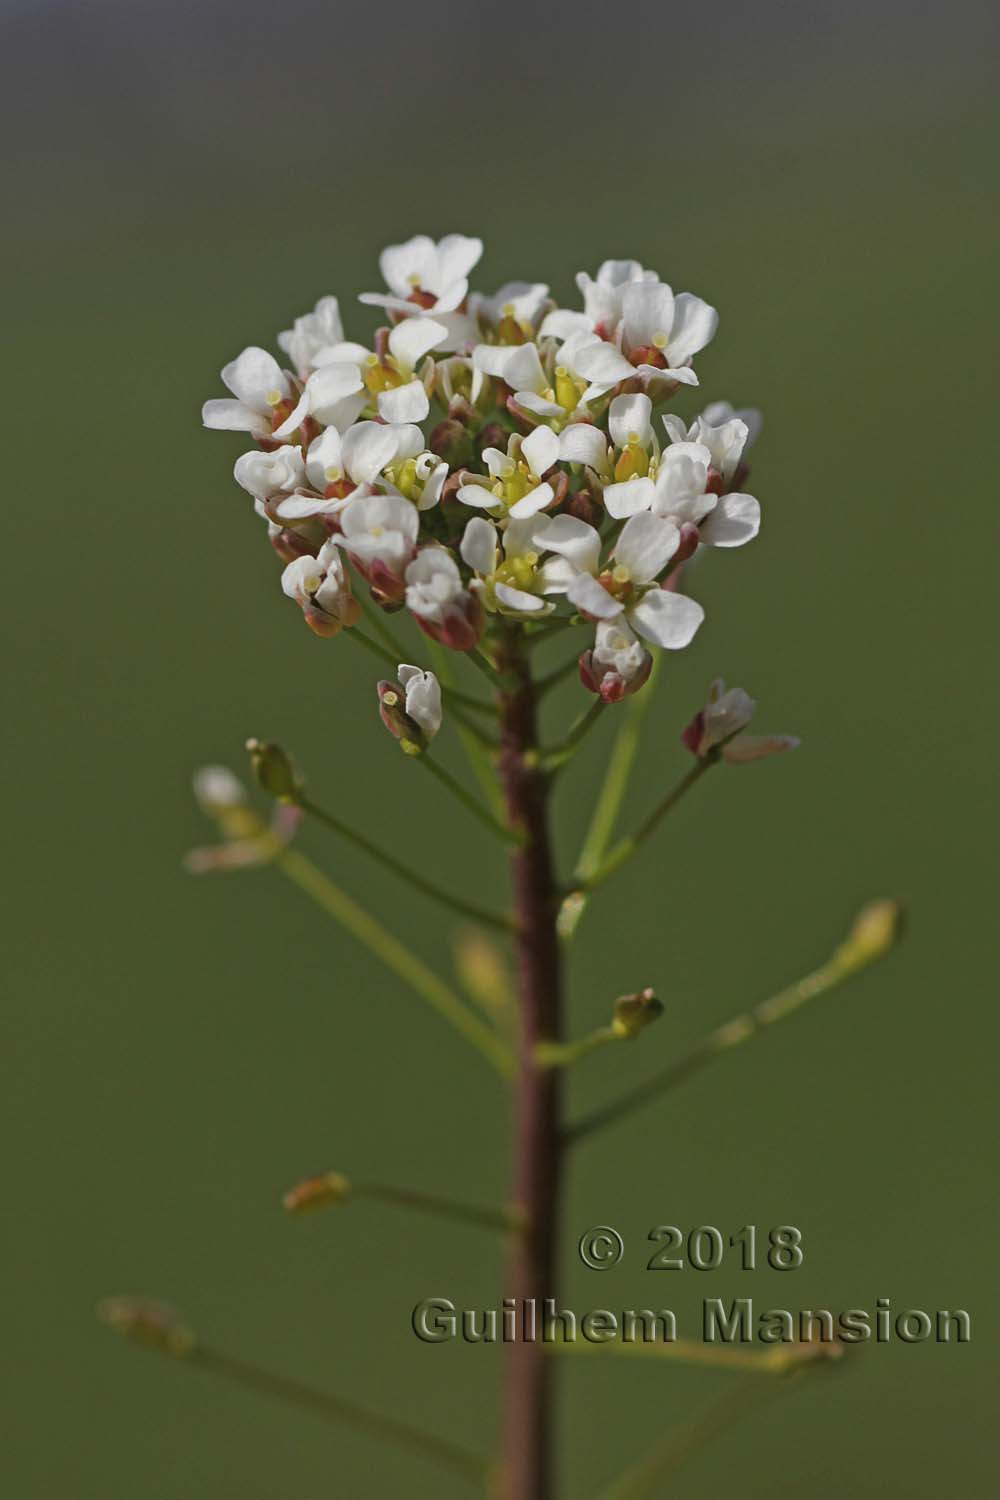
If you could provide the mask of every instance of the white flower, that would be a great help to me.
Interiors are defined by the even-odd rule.
[[[501,556],[497,529],[490,520],[476,516],[467,523],[460,545],[461,558],[478,576],[470,587],[480,593],[488,609],[495,609],[504,614],[541,617],[552,612],[555,606],[539,597],[536,591],[544,588],[545,576],[539,566],[539,554],[534,544],[535,521],[533,517],[510,521],[502,532],[503,551]]]
[[[299,603],[310,627],[316,634],[326,637],[336,635],[343,626],[353,625],[360,616],[360,608],[352,593],[343,560],[335,541],[329,540],[315,557],[303,556],[288,564],[281,577],[281,586],[286,595]]]
[[[694,442],[704,445],[710,451],[712,468],[719,474],[727,487],[741,465],[746,450],[760,430],[761,420],[759,412],[749,409],[742,413],[736,413],[728,402],[717,402],[710,405],[696,418],[688,429],[676,415],[668,414],[662,418],[671,443]]]
[[[561,433],[560,456],[564,462],[582,463],[593,469],[604,479],[610,481],[613,475],[618,480],[646,475],[659,456],[659,450],[651,420],[652,405],[648,396],[640,391],[614,397],[608,409],[610,446],[603,432],[592,424],[574,423]],[[612,466],[615,449],[619,452],[619,460]]]
[[[628,519],[620,534],[606,568],[600,568],[601,539],[596,529],[566,514],[557,516],[534,534],[538,547],[557,553],[562,565],[548,565],[546,593],[565,593],[582,613],[595,620],[612,620],[624,615],[636,633],[662,647],[679,650],[690,642],[705,616],[698,602],[655,585],[679,545],[679,530],[669,521],[644,511]]]
[[[274,431],[275,438],[289,438],[308,417],[323,426],[332,426],[343,432],[355,422],[366,402],[364,383],[358,363],[345,355],[341,360],[320,366],[308,377],[297,402],[287,417]]]
[[[370,493],[374,485],[383,485],[389,493],[403,494],[424,510],[437,503],[447,475],[447,464],[424,449],[423,435],[419,428],[409,424],[393,425],[369,421],[354,424],[341,436],[334,427],[328,428],[309,445],[305,465],[307,480],[314,494],[297,493],[279,502],[275,510],[281,520],[291,521],[313,516],[338,514],[357,493]]]
[[[525,282],[511,282],[504,284],[494,295],[471,293],[469,301],[470,314],[482,325],[494,331],[506,320],[513,320],[522,332],[527,332],[531,336],[548,301],[549,286],[542,284],[533,284]]]
[[[336,539],[344,548],[354,564],[376,591],[385,598],[397,601],[403,597],[405,572],[415,553],[419,527],[419,513],[412,503],[399,494],[355,494],[340,513],[341,535]]]
[[[660,458],[655,470],[655,478],[639,477],[608,485],[604,489],[605,504],[610,514],[618,520],[644,511],[670,518],[678,528],[685,522],[697,523],[715,507],[717,496],[706,493],[711,456],[707,448],[694,442],[669,446]]]
[[[405,603],[425,633],[454,650],[469,650],[478,640],[482,630],[483,618],[481,605],[463,586],[460,571],[451,554],[442,546],[432,545],[422,549],[405,570]]]
[[[741,764],[798,747],[799,740],[792,736],[751,736],[743,732],[750,723],[757,707],[756,703],[744,690],[737,688],[726,690],[724,682],[720,677],[711,684],[707,702],[683,732],[681,741],[701,759],[720,748],[723,759],[733,764]]]
[[[408,664],[400,664],[397,673],[400,685],[404,688],[406,713],[419,727],[429,741],[439,732],[442,722],[442,698],[440,685],[437,677],[431,670],[423,670],[416,666]]]
[[[458,489],[456,498],[464,504],[480,508],[505,510],[514,520],[530,518],[553,503],[555,492],[551,484],[542,480],[541,476],[549,472],[560,457],[560,441],[548,426],[538,426],[526,439],[514,434],[509,441],[507,454],[491,446],[483,450],[482,457],[490,476],[473,476]]]
[[[366,385],[376,393],[379,414],[383,421],[391,423],[420,422],[429,414],[429,401],[426,386],[416,373],[418,365],[430,351],[448,341],[448,328],[431,318],[407,317],[392,328],[388,335],[388,361],[384,366],[375,354],[368,355]]]
[[[365,293],[360,296],[361,303],[383,307],[391,311],[419,317],[429,315],[444,323],[448,331],[448,346],[453,349],[475,335],[475,325],[471,318],[458,312],[469,293],[468,275],[483,253],[483,243],[478,239],[452,233],[436,243],[425,235],[418,235],[403,244],[386,247],[380,257],[380,269],[390,293]]]
[[[202,810],[209,814],[243,805],[248,797],[243,784],[228,767],[213,764],[200,767],[193,775],[193,788],[195,797]]]
[[[671,520],[678,528],[686,524],[699,527],[698,540],[703,544],[724,547],[740,546],[753,539],[760,530],[760,505],[755,498],[747,494],[731,492],[721,496],[709,490],[712,453],[706,444],[684,440],[674,442],[663,452],[652,471],[652,477],[641,477],[604,486],[604,500],[609,513],[618,519],[646,511]]]
[[[319,364],[334,362],[326,355],[344,344],[344,331],[339,309],[338,299],[333,295],[321,297],[312,312],[296,318],[292,329],[281,332],[277,337],[278,346],[289,356],[298,376],[304,381]]]
[[[582,653],[579,663],[581,680],[589,690],[600,695],[605,702],[613,703],[638,690],[648,679],[652,666],[652,656],[623,619],[610,620],[597,623],[593,650]]]
[[[292,395],[292,388],[286,376],[272,355],[262,348],[250,346],[223,368],[220,377],[235,399],[213,399],[204,403],[202,410],[203,424],[208,428],[249,432],[258,439],[271,437],[274,417]]]
[[[491,376],[504,382],[513,392],[513,401],[533,422],[543,421],[557,427],[565,424],[580,407],[587,388],[587,380],[580,377],[574,362],[575,345],[564,345],[555,357],[553,375],[547,374],[534,342],[518,345],[477,345],[472,354],[474,374]],[[474,380],[472,400],[477,399],[481,382]],[[582,341],[599,342],[594,335],[583,333]]]
[[[634,282],[658,281],[657,273],[644,269],[636,260],[605,260],[594,279],[584,272],[578,273],[575,280],[584,297],[584,312],[558,309],[548,315],[540,331],[540,336],[564,339],[581,330],[597,332],[601,338],[610,339],[614,337],[622,316],[622,299],[625,289]]]
[[[716,330],[718,319],[716,311],[701,299],[686,293],[675,295],[668,285],[654,281],[634,281],[625,286],[621,299],[621,317],[614,343],[597,341],[582,350],[577,361],[578,370],[589,380],[609,387],[637,375],[648,381],[657,379],[696,386],[699,380],[690,366],[691,358],[710,341]]]
[[[285,445],[270,452],[254,450],[239,456],[234,467],[234,478],[254,499],[265,501],[281,495],[289,495],[306,482],[306,470],[300,447],[296,445]]]

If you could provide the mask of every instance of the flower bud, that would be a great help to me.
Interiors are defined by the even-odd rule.
[[[404,663],[398,667],[398,686],[385,680],[377,684],[380,716],[384,725],[400,743],[405,754],[421,754],[440,729],[442,718],[440,685],[435,673]]]
[[[563,507],[563,513],[571,515],[588,525],[597,528],[603,516],[602,508],[587,490],[577,490],[568,496]]]
[[[277,744],[251,738],[246,741],[246,748],[249,753],[253,771],[261,788],[280,801],[293,802],[297,800],[302,786],[301,778],[284,750]]]
[[[904,928],[904,909],[901,902],[891,899],[879,899],[869,904],[858,914],[843,944],[837,949],[834,962],[842,969],[849,972],[859,969],[887,954],[902,936]]]
[[[664,1008],[652,989],[648,987],[639,992],[621,997],[615,1001],[612,1028],[616,1035],[624,1039],[634,1039],[641,1031],[654,1022],[662,1015]]]
[[[120,1333],[160,1352],[182,1358],[191,1353],[197,1344],[194,1332],[182,1322],[174,1311],[166,1305],[142,1298],[129,1296],[119,1296],[106,1299],[100,1303],[97,1310],[98,1316],[105,1324]]]
[[[352,1188],[349,1178],[339,1173],[331,1172],[302,1181],[283,1195],[282,1203],[287,1212],[298,1214],[308,1212],[330,1205],[344,1202],[351,1196]]]
[[[451,470],[459,469],[472,462],[475,456],[475,450],[472,438],[466,425],[453,417],[449,416],[434,428],[428,440],[429,449],[445,461]]]

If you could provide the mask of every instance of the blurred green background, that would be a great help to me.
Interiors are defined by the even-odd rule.
[[[751,1295],[762,1305],[966,1307],[974,1320],[971,1346],[868,1347],[847,1368],[793,1390],[693,1462],[677,1485],[699,1500],[734,1485],[752,1496],[938,1496],[992,1494],[995,1209],[994,690],[996,119],[987,101],[994,12],[978,3],[719,6],[693,17],[664,7],[381,11],[366,18],[339,6],[36,4],[4,7],[7,500],[5,1072],[7,1429],[1,1461],[16,1495],[459,1496],[460,1485],[403,1455],[120,1345],[93,1318],[103,1293],[136,1290],[169,1298],[213,1343],[487,1449],[494,1433],[498,1351],[416,1343],[408,1311],[429,1294],[486,1307],[499,1296],[499,1249],[487,1235],[369,1206],[290,1223],[277,1202],[287,1184],[327,1167],[495,1200],[506,1191],[506,1119],[501,1091],[464,1045],[273,872],[194,882],[179,861],[207,833],[188,792],[192,768],[219,759],[240,768],[248,733],[292,746],[319,796],[484,900],[502,900],[504,872],[486,835],[440,800],[376,722],[370,663],[347,643],[315,640],[277,588],[277,563],[230,472],[241,441],[201,431],[197,414],[223,362],[335,290],[358,337],[373,325],[351,294],[377,286],[377,249],[417,231],[478,233],[488,242],[477,285],[527,276],[571,298],[573,272],[631,254],[721,308],[720,335],[699,364],[704,398],[759,404],[767,414],[751,486],[766,510],[760,541],[698,567],[708,621],[691,649],[665,664],[628,810],[634,818],[685,765],[676,737],[716,673],[759,697],[761,727],[802,735],[799,754],[711,778],[593,908],[573,959],[572,1032],[602,1022],[614,994],[652,982],[669,1014],[640,1045],[590,1059],[572,1080],[575,1107],[595,1104],[826,955],[863,899],[898,894],[912,912],[908,942],[890,961],[590,1146],[575,1165],[567,1214],[565,1297],[571,1306],[672,1305],[690,1329],[701,1297]],[[610,1359],[565,1364],[561,1416],[567,1497],[588,1497],[663,1432],[723,1393],[732,1375]],[[647,1275],[647,1229],[661,1223],[802,1227],[807,1261],[799,1273]],[[449,966],[450,923],[312,828],[302,844],[429,960]],[[570,858],[609,743],[606,725],[568,778],[558,809],[563,860]],[[617,1225],[628,1244],[623,1266],[600,1277],[575,1261],[575,1238],[591,1223]],[[558,724],[580,701],[571,687],[553,708]]]

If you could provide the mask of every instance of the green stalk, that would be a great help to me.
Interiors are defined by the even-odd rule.
[[[502,1076],[509,1077],[512,1071],[512,1060],[509,1048],[431,969],[335,884],[315,865],[297,850],[286,848],[275,855],[276,866],[387,967],[400,978],[486,1057]]]
[[[452,894],[440,887],[353,828],[305,796],[300,795],[295,802],[305,812],[360,849],[408,885],[460,915],[486,926],[508,932],[513,931],[513,923],[509,918],[489,911]]]

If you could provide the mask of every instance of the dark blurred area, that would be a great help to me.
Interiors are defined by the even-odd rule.
[[[720,331],[681,410],[723,397],[766,412],[752,482],[766,517],[759,542],[698,568],[707,627],[663,674],[626,816],[634,820],[686,765],[676,738],[717,673],[755,694],[762,728],[801,734],[798,754],[718,775],[593,907],[574,959],[573,1034],[603,1022],[612,996],[653,983],[668,1012],[648,1038],[582,1064],[571,1086],[576,1108],[592,1107],[825,956],[864,899],[895,894],[910,905],[908,944],[881,968],[701,1076],[580,1156],[567,1213],[566,1300],[576,1308],[672,1305],[690,1329],[702,1297],[752,1295],[759,1305],[969,1308],[972,1344],[869,1347],[718,1440],[677,1482],[696,1500],[734,1484],[761,1498],[991,1495],[995,1196],[994,746],[1000,725],[992,686],[997,205],[996,6],[976,3],[491,7],[36,2],[2,10],[8,561],[4,603],[7,894],[4,946],[8,1425],[1,1464],[13,1495],[341,1494],[459,1496],[460,1484],[382,1446],[117,1344],[92,1316],[103,1293],[139,1291],[167,1297],[215,1344],[487,1450],[493,1440],[499,1358],[491,1349],[418,1345],[409,1309],[431,1294],[486,1307],[499,1295],[499,1249],[484,1235],[365,1204],[298,1224],[281,1216],[282,1189],[329,1167],[494,1201],[507,1191],[504,1101],[475,1056],[272,872],[194,882],[179,861],[208,832],[191,803],[189,773],[205,760],[241,766],[246,735],[272,735],[295,750],[321,800],[346,802],[370,832],[484,901],[502,900],[504,871],[488,841],[418,786],[373,712],[373,673],[359,651],[309,637],[230,471],[241,442],[198,426],[223,362],[336,291],[352,338],[373,326],[353,294],[378,287],[377,250],[417,232],[481,234],[487,244],[475,285],[539,278],[575,303],[572,274],[629,255],[720,307]],[[688,1422],[736,1376],[614,1358],[566,1362],[561,1415],[569,1497],[594,1495],[672,1424]],[[647,1230],[659,1224],[798,1224],[808,1253],[799,1273],[647,1275]],[[302,845],[430,961],[449,967],[450,923],[312,829]],[[571,859],[610,741],[596,735],[558,809],[563,860]],[[575,1237],[592,1223],[617,1225],[629,1249],[622,1267],[601,1278],[575,1262]],[[554,726],[578,703],[571,686],[552,708]]]

